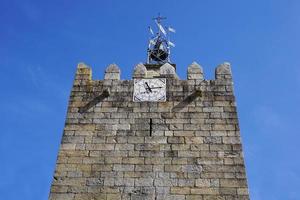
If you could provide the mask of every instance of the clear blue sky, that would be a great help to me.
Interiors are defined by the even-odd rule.
[[[64,123],[68,99],[77,63],[82,61],[93,67],[93,79],[102,79],[105,67],[111,63],[116,63],[121,67],[123,79],[130,79],[133,67],[138,63],[145,61],[148,32],[147,28],[159,11],[168,18],[167,23],[174,26],[177,32],[173,37],[176,47],[173,51],[173,60],[177,65],[178,75],[185,80],[187,67],[193,60],[202,65],[207,79],[214,79],[214,67],[227,60],[232,64],[241,130],[249,184],[252,200],[299,200],[300,176],[299,142],[300,138],[300,54],[300,1],[294,0],[223,0],[150,1],[116,0],[103,1],[55,0],[49,1],[17,0],[0,0],[0,77],[1,96],[0,100],[1,110],[0,154],[1,158],[0,171],[0,200],[47,200]]]

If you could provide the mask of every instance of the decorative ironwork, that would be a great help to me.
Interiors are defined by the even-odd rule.
[[[156,64],[171,63],[170,58],[170,48],[176,46],[170,40],[170,33],[175,33],[175,29],[171,27],[163,27],[162,23],[162,20],[166,19],[166,17],[161,17],[159,13],[157,17],[153,18],[157,27],[157,31],[154,35],[153,29],[149,26],[150,37],[147,52],[147,64]]]

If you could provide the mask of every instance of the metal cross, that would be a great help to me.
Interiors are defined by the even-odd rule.
[[[158,17],[153,18],[151,19],[158,21],[156,22],[160,24],[161,20],[168,19],[166,17],[162,17],[161,18],[160,13],[158,13]]]

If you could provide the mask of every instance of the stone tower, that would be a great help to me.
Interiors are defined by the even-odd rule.
[[[187,80],[179,80],[174,66],[167,63],[155,66],[153,65],[139,64],[134,68],[132,80],[120,80],[120,68],[114,64],[108,66],[105,72],[104,80],[93,80],[91,68],[80,62],[78,66],[69,102],[67,116],[53,181],[49,198],[51,200],[197,200],[249,200],[242,148],[233,87],[231,69],[228,63],[221,64],[215,69],[215,80],[204,80],[202,67],[196,63],[192,63],[187,69]],[[155,86],[153,80],[158,80],[159,86]],[[144,80],[143,84],[139,85],[139,81]]]

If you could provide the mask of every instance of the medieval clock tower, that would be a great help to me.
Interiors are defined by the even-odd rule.
[[[91,68],[82,63],[78,65],[72,90],[70,97],[67,116],[49,199],[54,200],[193,200],[249,200],[242,148],[234,95],[230,63],[224,63],[215,68],[215,80],[204,80],[202,67],[194,62],[187,68],[187,80],[180,80],[176,74],[176,65],[170,62],[170,47],[175,46],[169,40],[168,34],[176,31],[172,28],[164,28],[161,21],[163,17],[154,18],[157,29],[156,35],[151,28],[152,36],[149,40],[147,60],[145,64],[138,64],[133,71],[132,80],[120,80],[120,68],[114,64],[108,66],[105,72],[104,80],[93,80]]]

